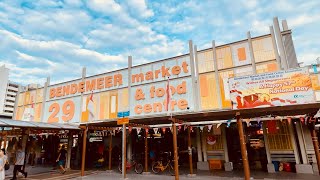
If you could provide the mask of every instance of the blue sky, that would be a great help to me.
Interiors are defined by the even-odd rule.
[[[82,67],[86,65],[88,76],[124,67],[127,65],[127,56],[132,54],[134,65],[170,57],[188,52],[188,40],[192,39],[199,49],[210,47],[211,41],[216,40],[217,44],[223,44],[246,38],[246,32],[250,30],[253,36],[261,35],[269,32],[269,25],[272,25],[272,18],[277,15],[280,19],[287,19],[289,27],[293,32],[293,38],[299,61],[308,64],[314,63],[316,58],[320,56],[320,1],[316,0],[305,1],[301,0],[240,0],[236,1],[228,0],[188,0],[184,1],[174,0],[165,1],[135,0],[29,0],[15,1],[9,0],[0,0],[0,65],[5,64],[10,70],[10,80],[23,84],[34,83],[43,84],[47,76],[51,76],[52,83],[64,81],[80,77]]]

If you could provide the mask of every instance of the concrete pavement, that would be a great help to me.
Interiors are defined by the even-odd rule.
[[[73,170],[69,171],[65,174],[61,174],[57,171],[52,169],[52,167],[26,167],[29,174],[28,178],[25,180],[38,180],[42,179],[51,180],[62,180],[66,179],[81,180],[107,180],[122,179],[121,175],[116,169],[112,173],[108,173],[102,170],[98,171],[86,171],[86,177],[80,177],[80,170]],[[239,171],[226,172],[222,171],[195,171],[197,177],[191,178],[187,177],[188,171],[186,170],[180,170],[180,180],[199,180],[197,179],[206,180],[214,180],[218,179],[223,180],[237,180],[243,179],[243,172]],[[284,172],[280,172],[273,174],[269,174],[264,172],[256,171],[252,171],[250,176],[254,179],[262,179],[266,180],[279,179],[288,179],[293,180],[297,179],[320,180],[320,175],[308,175],[292,173]],[[147,175],[142,175],[129,171],[126,178],[136,180],[136,179],[143,180],[150,180],[148,179],[157,180],[173,180],[175,176],[170,176],[168,172],[161,173],[158,175],[153,174]],[[12,175],[13,166],[7,173],[6,179],[11,179]],[[21,175],[20,179],[24,179]]]
[[[243,179],[243,175],[242,175],[235,173],[229,173],[223,172],[219,173],[215,173],[216,175],[210,173],[206,173],[198,172],[197,176],[192,178],[190,178],[185,174],[180,175],[180,180],[199,180],[197,179],[206,180],[239,180]],[[257,172],[252,174],[253,179],[262,179],[266,180],[279,179],[299,179],[304,180],[302,179],[315,180],[319,180],[320,176],[316,175],[307,175],[292,173],[278,173],[274,174],[260,173]],[[107,180],[122,179],[122,177],[120,173],[116,172],[111,173],[103,172],[97,172],[94,174],[83,177],[79,177],[72,179],[75,180]],[[140,175],[132,173],[131,173],[127,175],[128,180],[129,179],[136,180],[136,179],[141,180],[173,180],[175,176],[171,176],[166,174],[155,175],[153,174],[147,175]]]

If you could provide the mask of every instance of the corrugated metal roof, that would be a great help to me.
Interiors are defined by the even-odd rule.
[[[62,129],[69,130],[77,130],[81,129],[77,126],[79,125],[71,124],[53,123],[34,122],[17,120],[8,119],[0,118],[0,127],[14,127],[27,128],[46,129],[59,129],[64,130]]]

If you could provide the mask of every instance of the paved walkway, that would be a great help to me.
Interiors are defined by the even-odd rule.
[[[211,173],[198,172],[197,176],[193,178],[189,178],[186,174],[180,175],[180,180],[199,180],[197,179],[206,180],[230,180],[228,179],[235,180],[239,180],[243,179],[243,175],[242,175],[238,173],[230,173],[224,172],[211,174]],[[253,180],[254,179],[262,179],[266,180],[279,179],[299,179],[304,180],[302,179],[315,180],[319,180],[320,176],[316,175],[304,175],[292,173],[282,173],[270,174],[258,172],[256,173],[252,173]],[[95,172],[97,173],[93,174],[83,177],[79,177],[72,179],[75,180],[105,180],[122,179],[122,177],[120,173],[114,172],[110,173],[104,172]],[[147,180],[153,179],[151,180],[173,180],[175,176],[166,175],[168,174],[158,175],[151,174],[149,175],[140,175],[132,173],[131,173],[127,175],[128,180],[132,179]]]
[[[78,180],[107,180],[122,179],[121,174],[116,170],[111,173],[104,171],[86,171],[86,175],[83,177],[79,177],[81,171],[77,170],[72,170],[62,175],[56,170],[52,170],[52,167],[37,167],[33,168],[28,166],[27,169],[29,174],[27,180],[39,180],[43,179],[50,180],[65,180],[69,179]],[[220,171],[208,172],[210,171],[194,171],[197,173],[196,177],[192,178],[187,177],[188,171],[180,171],[180,180],[199,180],[197,179],[206,180],[230,180],[238,180],[243,179],[243,172],[239,171],[228,172]],[[294,179],[320,180],[320,175],[308,175],[292,173],[282,172],[280,173],[270,174],[263,172],[256,171],[252,171],[250,176],[254,179],[272,180],[273,179],[285,179],[296,180]],[[175,176],[172,176],[167,172],[157,175],[153,174],[143,175],[136,174],[130,170],[127,175],[127,179],[137,180],[150,180],[148,179],[157,180],[173,180]],[[11,167],[6,176],[6,180],[12,178],[12,173],[13,167]],[[21,175],[19,179],[24,179]]]
[[[45,166],[33,166],[35,167],[30,166],[26,166],[25,171],[28,172],[28,175],[31,175],[43,173],[47,173],[51,171],[52,171],[53,168],[48,166],[47,167]],[[14,166],[12,165],[11,165],[9,170],[5,172],[6,177],[12,177],[13,173]]]

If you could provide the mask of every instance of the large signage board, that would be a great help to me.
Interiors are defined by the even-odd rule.
[[[175,58],[135,67],[132,70],[132,82],[130,103],[130,116],[132,117],[150,115],[155,115],[164,114],[187,111],[194,111],[193,102],[193,87],[191,79],[191,75],[190,56],[180,56],[182,57]]]
[[[230,96],[232,103],[232,108],[237,109],[256,108],[260,107],[283,106],[287,105],[302,104],[311,103],[315,101],[314,94],[309,74],[307,69],[303,68],[297,69],[291,69],[286,71],[282,71],[271,73],[267,73],[256,75],[230,78],[229,81]]]
[[[42,122],[57,123],[74,123],[93,122],[99,120],[113,120],[124,117],[134,117],[148,115],[155,115],[180,112],[193,110],[193,89],[191,77],[191,72],[190,59],[189,55],[182,56],[165,60],[133,67],[130,78],[128,69],[124,69],[84,78],[48,86],[46,92],[40,92],[42,100],[45,104],[43,109],[39,109],[38,119],[40,119],[41,111],[43,115]],[[129,79],[131,80],[131,90],[128,89]],[[26,104],[24,98],[20,106]],[[170,98],[167,102],[168,94],[170,94]],[[40,103],[37,107],[42,107]],[[22,108],[18,113],[21,114]],[[17,119],[26,119],[20,117]],[[24,93],[27,95],[31,93]],[[32,102],[39,102],[35,100]]]

